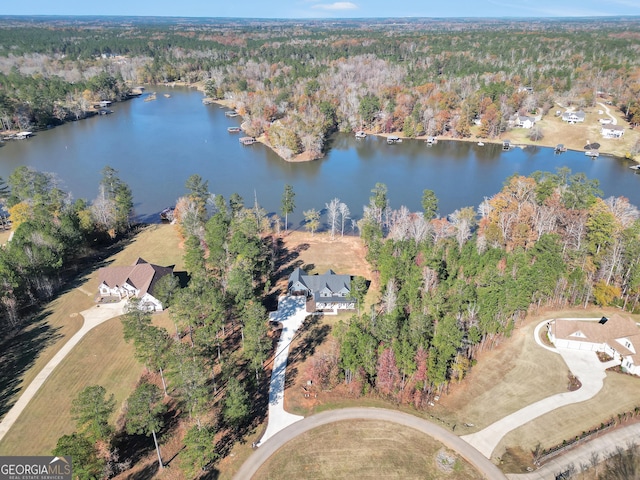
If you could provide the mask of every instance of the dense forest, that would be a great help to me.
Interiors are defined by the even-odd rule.
[[[363,311],[338,328],[339,350],[324,358],[324,362],[339,364],[341,373],[320,363],[315,367],[325,376],[317,380],[326,385],[340,380],[359,382],[356,391],[374,388],[383,395],[420,406],[450,382],[461,380],[474,362],[478,352],[506,335],[531,311],[543,307],[614,305],[636,313],[640,307],[640,212],[623,197],[602,199],[597,182],[563,168],[554,173],[537,173],[529,177],[515,176],[507,179],[501,192],[486,200],[476,209],[467,207],[440,218],[434,218],[438,201],[430,190],[425,191],[422,213],[413,213],[404,208],[390,212],[384,184],[377,185],[359,223],[360,234],[368,248],[368,258],[379,276],[381,302],[369,311]]]
[[[541,115],[558,103],[579,108],[593,105],[599,95],[606,96],[635,126],[640,120],[640,56],[638,52],[637,19],[554,21],[442,21],[384,22],[296,22],[166,21],[134,19],[80,21],[59,19],[34,23],[5,18],[0,33],[0,114],[5,129],[48,124],[57,116],[69,119],[83,106],[82,98],[116,99],[126,91],[124,84],[182,82],[201,85],[210,97],[228,100],[245,118],[245,129],[251,136],[263,135],[285,159],[303,153],[311,159],[322,155],[327,135],[336,130],[352,131],[364,128],[377,132],[402,132],[405,136],[446,135],[457,138],[470,136],[473,124],[480,124],[479,134],[493,138],[507,129],[512,114]],[[40,95],[52,104],[42,111],[23,112]],[[106,88],[91,84],[91,79],[100,75],[112,83]]]
[[[6,182],[0,177],[0,206],[6,207],[14,234],[12,240],[0,249],[0,326],[4,331],[19,328],[24,320],[29,317],[29,308],[52,298],[69,278],[77,274],[79,269],[96,260],[97,250],[130,229],[130,216],[133,212],[133,197],[130,188],[118,176],[115,170],[108,166],[103,169],[101,183],[96,186],[97,196],[91,203],[82,199],[72,200],[69,194],[58,187],[58,180],[53,174],[40,172],[25,166],[20,166],[10,175]]]

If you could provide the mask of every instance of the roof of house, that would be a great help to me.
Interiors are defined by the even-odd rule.
[[[143,259],[139,257],[132,266],[112,266],[99,269],[98,274],[99,283],[104,284],[111,288],[123,286],[126,282],[139,291],[138,295],[142,296],[147,293],[152,293],[155,283],[164,276],[173,272],[173,267],[164,267],[148,263]]]
[[[331,269],[320,275],[307,275],[301,268],[297,268],[289,277],[288,289],[297,282],[305,286],[313,295],[316,300],[330,301],[334,300],[344,302],[345,296],[320,296],[321,292],[325,292],[333,294],[342,293],[349,295],[351,290],[351,276],[347,275],[337,274]]]
[[[624,345],[617,341],[617,339],[626,338],[632,343],[636,351],[640,356],[640,330],[635,322],[629,318],[614,313],[605,323],[593,321],[581,320],[558,319],[552,324],[551,329],[553,335],[558,339],[564,339],[574,341],[600,344],[605,343],[617,351],[624,356],[635,355],[631,350],[627,349]]]
[[[579,112],[566,112],[562,114],[562,117],[565,118],[573,117],[578,118],[585,118],[586,116],[585,112],[581,111],[577,111]]]

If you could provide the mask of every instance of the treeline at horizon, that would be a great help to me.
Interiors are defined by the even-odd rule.
[[[627,18],[602,21],[496,21],[406,22],[410,29],[383,21],[361,22],[180,22],[90,22],[66,23],[61,20],[28,25],[19,23],[0,30],[0,73],[15,75],[11,83],[4,77],[0,109],[4,128],[48,125],[52,118],[74,119],[74,114],[62,115],[63,110],[74,111],[86,91],[93,93],[93,100],[117,100],[126,91],[124,84],[185,82],[202,84],[210,97],[229,100],[246,118],[247,133],[254,136],[264,134],[279,154],[287,158],[304,153],[313,158],[323,154],[328,133],[364,129],[380,132],[400,132],[409,137],[427,134],[462,138],[470,136],[475,124],[481,124],[474,132],[484,137],[494,137],[508,129],[510,116],[545,114],[557,102],[578,108],[593,106],[600,95],[608,99],[634,126],[640,122],[640,58],[636,53],[638,18]],[[115,80],[110,85],[92,86],[90,81],[99,74]],[[51,102],[51,108],[29,109],[35,97]],[[66,85],[53,89],[48,85],[61,81]],[[446,30],[442,25],[456,26]]]

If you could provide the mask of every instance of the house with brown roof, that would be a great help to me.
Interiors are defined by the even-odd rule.
[[[615,314],[608,318],[604,316],[599,320],[557,319],[550,322],[548,326],[548,337],[557,348],[566,348],[606,353],[620,363],[624,370],[635,375],[640,375],[640,328],[632,319]]]
[[[130,298],[140,298],[140,308],[147,311],[163,311],[163,305],[153,294],[154,288],[160,278],[173,273],[173,267],[164,267],[148,263],[143,258],[139,258],[130,266],[112,266],[99,269],[98,273],[100,297],[115,297],[119,299]]]

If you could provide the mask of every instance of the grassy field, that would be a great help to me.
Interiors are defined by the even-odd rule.
[[[580,435],[581,433],[597,426],[620,413],[632,411],[636,406],[640,406],[640,379],[632,376],[614,372],[608,372],[605,380],[603,389],[594,397],[587,401],[557,409],[507,434],[496,448],[495,453],[500,456],[508,447],[515,451],[519,449],[528,454],[534,449],[537,443],[541,444],[543,448],[548,448]],[[520,473],[524,470],[515,470],[515,473]],[[528,455],[529,461],[532,456]]]
[[[452,479],[479,479],[483,477],[454,452],[446,450],[439,442],[417,431],[390,423],[374,421],[350,421],[336,423],[317,428],[298,437],[290,442],[266,462],[253,478],[257,480],[264,480],[288,478],[313,479]],[[452,460],[451,470],[447,472],[440,467],[437,460],[438,452],[445,452]]]
[[[2,228],[0,228],[0,246],[5,244],[8,240],[10,236],[11,232],[11,230],[6,230]]]
[[[435,415],[452,425],[457,425],[455,432],[463,435],[477,431],[533,402],[567,390],[569,369],[559,355],[540,348],[533,340],[533,329],[544,317],[533,317],[523,326],[515,330],[511,338],[505,339],[495,348],[481,353],[476,364],[462,383],[450,385],[448,396],[444,394],[431,410]],[[467,428],[465,424],[474,424]]]
[[[133,360],[131,347],[123,342],[119,319],[114,319],[90,332],[53,373],[0,444],[0,454],[21,453],[48,454],[58,437],[73,430],[73,425],[69,420],[70,402],[81,389],[90,384],[101,384],[109,391],[114,393],[119,401],[129,395],[142,368]],[[4,413],[42,368],[75,332],[81,327],[83,319],[78,313],[92,306],[98,283],[96,269],[85,275],[76,287],[62,294],[43,309],[42,313],[18,335],[0,347],[1,352],[0,397]],[[150,262],[162,265],[176,265],[176,271],[182,268],[182,250],[178,249],[179,239],[174,228],[169,225],[152,225],[143,229],[120,251],[104,263],[115,265],[130,265],[139,256]],[[168,319],[165,312],[157,317],[157,321],[169,327]]]
[[[86,335],[52,374],[25,409],[12,428],[0,443],[0,454],[5,455],[48,455],[55,446],[57,439],[64,434],[73,433],[76,424],[71,418],[70,412],[71,402],[84,387],[91,385],[102,385],[109,393],[114,393],[117,403],[117,411],[111,421],[115,420],[123,401],[133,389],[143,369],[133,357],[133,346],[125,344],[122,335],[122,327],[119,319],[115,318],[97,327]]]
[[[455,432],[461,435],[472,433],[485,427],[505,416],[541,399],[559,393],[568,391],[568,368],[560,356],[539,347],[533,339],[533,330],[539,322],[550,318],[573,317],[595,317],[616,312],[618,310],[587,309],[577,309],[564,311],[542,312],[527,319],[526,324],[515,330],[512,338],[504,340],[502,344],[493,350],[482,353],[468,377],[459,385],[451,385],[449,395],[444,395],[432,410],[435,415],[452,425],[457,425]],[[601,404],[592,406],[593,415],[608,417],[612,414],[610,405]],[[565,432],[556,426],[559,436],[570,435],[569,431]],[[467,428],[465,424],[474,424]]]

